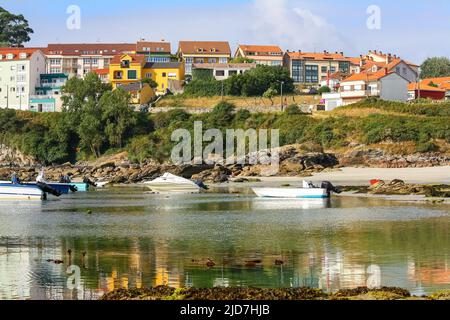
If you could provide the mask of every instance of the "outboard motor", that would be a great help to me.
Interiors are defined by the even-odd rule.
[[[83,178],[83,183],[87,184],[91,186],[95,187],[97,186],[95,182],[93,182],[90,178],[86,177]]]
[[[330,196],[332,192],[338,194],[342,193],[342,191],[336,187],[330,182],[326,181],[324,181],[323,183],[322,181],[321,187],[322,189],[326,189],[327,191],[328,196]]]
[[[48,193],[53,195],[57,197],[59,197],[63,194],[60,191],[55,189],[51,187],[47,184],[42,182],[37,182],[37,186],[45,193]]]
[[[203,183],[204,182],[200,180],[197,180],[193,182],[201,188],[205,190],[206,190],[210,189]]]

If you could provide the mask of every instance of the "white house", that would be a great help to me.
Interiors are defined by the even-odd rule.
[[[0,48],[0,107],[22,110],[29,110],[29,106],[30,96],[36,94],[36,87],[39,87],[40,81],[40,74],[45,73],[46,63],[45,57],[41,50],[34,48]]]
[[[233,75],[242,74],[247,71],[256,68],[257,64],[255,63],[240,63],[212,64],[207,63],[207,64],[193,64],[193,70],[207,70],[212,73],[215,79],[220,81],[227,79]]]
[[[402,101],[406,102],[408,99],[408,88],[409,80],[394,72],[389,72],[386,68],[373,73],[366,72],[359,74],[355,74],[343,80],[340,85],[340,89],[339,93],[329,94],[323,94],[322,98],[324,101],[326,110],[331,110],[339,106],[343,106],[355,103],[369,97],[378,97],[384,100],[393,101]]]

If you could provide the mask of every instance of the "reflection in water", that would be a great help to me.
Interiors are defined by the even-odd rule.
[[[448,228],[450,224],[448,207],[406,205],[363,199],[335,199],[321,203],[292,200],[268,200],[239,195],[198,195],[190,197],[170,197],[144,194],[139,190],[120,190],[76,195],[66,199],[28,206],[20,205],[12,212],[4,202],[0,206],[0,299],[96,299],[104,293],[119,288],[136,288],[160,285],[206,287],[221,286],[288,287],[308,286],[330,291],[367,285],[373,279],[382,285],[406,287],[416,294],[423,294],[450,287]],[[80,278],[75,281],[77,290],[69,290],[67,268],[72,265],[80,267]],[[209,269],[206,264],[210,258],[216,265]],[[380,273],[375,280],[373,272],[378,268]],[[85,213],[87,208],[93,211],[92,216]],[[63,264],[54,264],[54,260],[63,260]]]

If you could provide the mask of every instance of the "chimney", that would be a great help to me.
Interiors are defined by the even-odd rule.
[[[344,52],[342,51],[341,50],[340,55],[344,56]]]

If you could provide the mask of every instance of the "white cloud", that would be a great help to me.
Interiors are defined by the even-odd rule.
[[[264,40],[267,42],[278,43],[287,49],[318,50],[326,49],[333,50],[339,50],[346,47],[344,39],[337,31],[335,27],[327,21],[327,19],[315,13],[303,1],[277,0],[254,0],[255,15],[252,19],[254,24],[254,37],[260,41]]]

